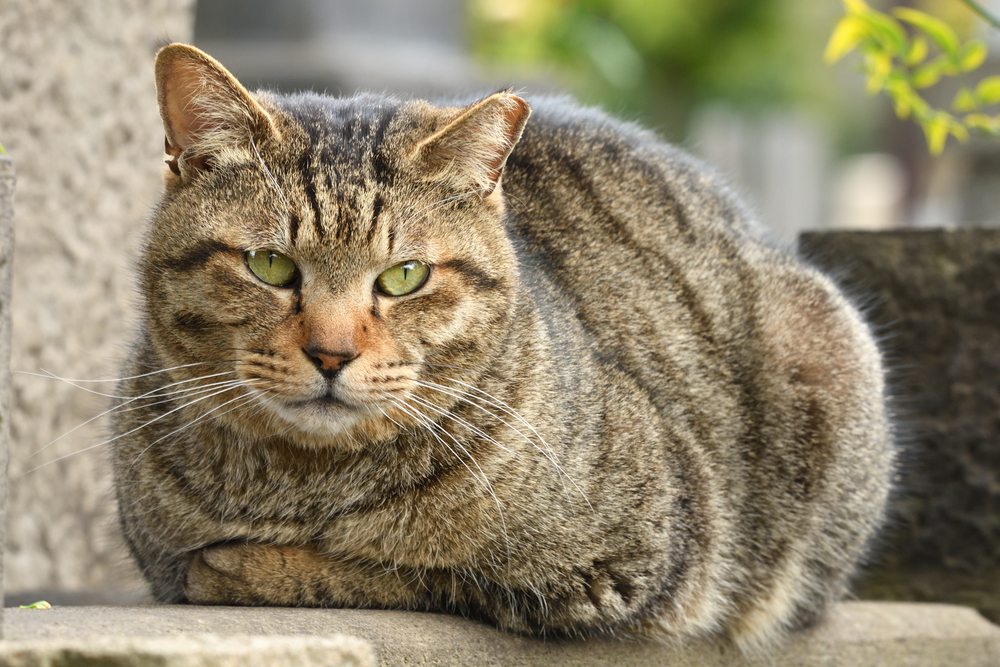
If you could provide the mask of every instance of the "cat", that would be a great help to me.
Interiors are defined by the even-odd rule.
[[[141,319],[115,406],[113,465],[122,532],[157,601],[175,603],[385,608],[455,612],[528,636],[652,636],[674,641],[723,635],[745,649],[770,645],[789,630],[814,623],[839,596],[881,523],[895,456],[879,349],[861,315],[826,277],[766,239],[744,207],[699,163],[646,131],[562,99],[525,100],[506,90],[460,107],[365,93],[344,100],[316,94],[250,93],[219,63],[194,47],[172,43],[158,52],[155,68],[158,101],[166,133],[165,191],[152,216],[140,262]]]

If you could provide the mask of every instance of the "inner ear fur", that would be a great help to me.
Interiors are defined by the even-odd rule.
[[[496,188],[508,157],[522,134],[531,111],[527,102],[507,90],[492,95],[462,109],[440,129],[417,145],[415,154],[422,167],[435,177],[451,181],[458,187],[474,189],[484,198],[490,195]]]
[[[156,54],[155,75],[158,104],[166,135],[165,148],[171,158],[168,164],[175,174],[181,175],[182,170],[205,170],[213,158],[230,149],[247,146],[252,142],[280,136],[273,119],[225,67],[209,55],[192,46],[176,43],[164,47]]]

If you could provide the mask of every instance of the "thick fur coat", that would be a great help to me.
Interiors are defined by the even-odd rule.
[[[503,91],[461,109],[367,94],[343,100],[317,95],[248,94],[220,64],[190,46],[170,45],[157,56],[156,76],[169,156],[165,193],[154,214],[141,263],[142,323],[116,409],[114,464],[121,520],[128,543],[158,600],[200,603],[369,607],[453,611],[531,635],[648,634],[679,638],[722,633],[751,648],[815,619],[838,597],[882,518],[893,458],[879,350],[862,318],[829,279],[762,239],[742,206],[697,162],[640,129],[558,99],[527,102]],[[383,278],[402,265],[427,269],[425,281],[404,295],[386,293]],[[258,276],[250,252],[263,252],[288,270],[278,285]]]

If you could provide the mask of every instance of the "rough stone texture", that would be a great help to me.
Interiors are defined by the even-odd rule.
[[[152,63],[157,46],[170,39],[191,39],[194,0],[2,0],[0,12],[0,132],[4,146],[17,163],[17,251],[13,266],[11,450],[11,474],[5,581],[7,589],[142,586],[129,568],[113,516],[109,470],[100,447],[29,473],[32,468],[99,443],[104,433],[98,424],[81,428],[34,457],[30,454],[102,411],[103,400],[62,382],[17,374],[45,369],[66,378],[113,378],[130,332],[129,304],[133,287],[131,262],[149,208],[158,195],[164,137],[155,102]],[[83,385],[105,391],[114,385]]]
[[[870,304],[870,315],[884,336],[884,345],[893,373],[900,431],[905,449],[900,488],[894,506],[895,529],[890,529],[873,571],[859,583],[861,596],[879,599],[936,600],[972,605],[993,621],[1000,621],[1000,229],[963,229],[872,233],[854,232],[805,234],[800,247],[820,265],[841,274],[843,284]]]
[[[13,162],[9,157],[0,156],[0,581],[2,581],[4,544],[6,528],[7,479],[10,421],[9,382],[11,285],[11,271],[14,245],[13,224],[13,197],[16,178]],[[0,587],[0,639],[3,635],[2,628],[3,591]]]
[[[367,643],[357,639],[340,635],[323,638],[315,637],[225,637],[209,634],[162,637],[126,638],[104,637],[36,642],[8,642],[0,646],[0,665],[8,667],[103,667],[110,665],[122,667],[375,667],[374,653]]]
[[[725,642],[700,643],[680,649],[648,641],[541,641],[502,633],[488,626],[454,616],[392,611],[244,608],[177,606],[58,608],[47,610],[9,610],[9,636],[14,644],[47,646],[46,641],[113,635],[119,638],[207,632],[219,635],[285,636],[290,635],[327,636],[341,633],[361,638],[373,645],[381,665],[456,665],[518,667],[541,666],[650,667],[741,667],[760,664],[770,667],[903,667],[996,667],[1000,662],[1000,630],[970,609],[946,605],[855,602],[838,604],[823,624],[804,632],[793,634],[784,646],[749,660]]]

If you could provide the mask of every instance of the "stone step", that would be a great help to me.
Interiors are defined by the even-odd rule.
[[[258,665],[270,667],[309,667],[313,666],[350,667],[373,667],[376,663],[372,647],[362,640],[342,635],[326,637],[278,636],[225,636],[206,633],[145,637],[99,637],[6,642],[0,644],[0,663],[7,667],[250,667]]]
[[[46,610],[6,609],[6,641],[0,643],[0,665],[23,667],[114,664],[120,667],[181,667],[229,665],[363,666],[368,665],[574,666],[641,667],[728,667],[764,665],[771,667],[997,667],[1000,663],[1000,629],[969,608],[940,604],[849,602],[837,605],[822,625],[793,635],[780,649],[748,659],[723,641],[703,642],[679,649],[648,641],[544,641],[504,634],[488,626],[454,616],[393,611],[163,606],[113,607],[57,607]]]

